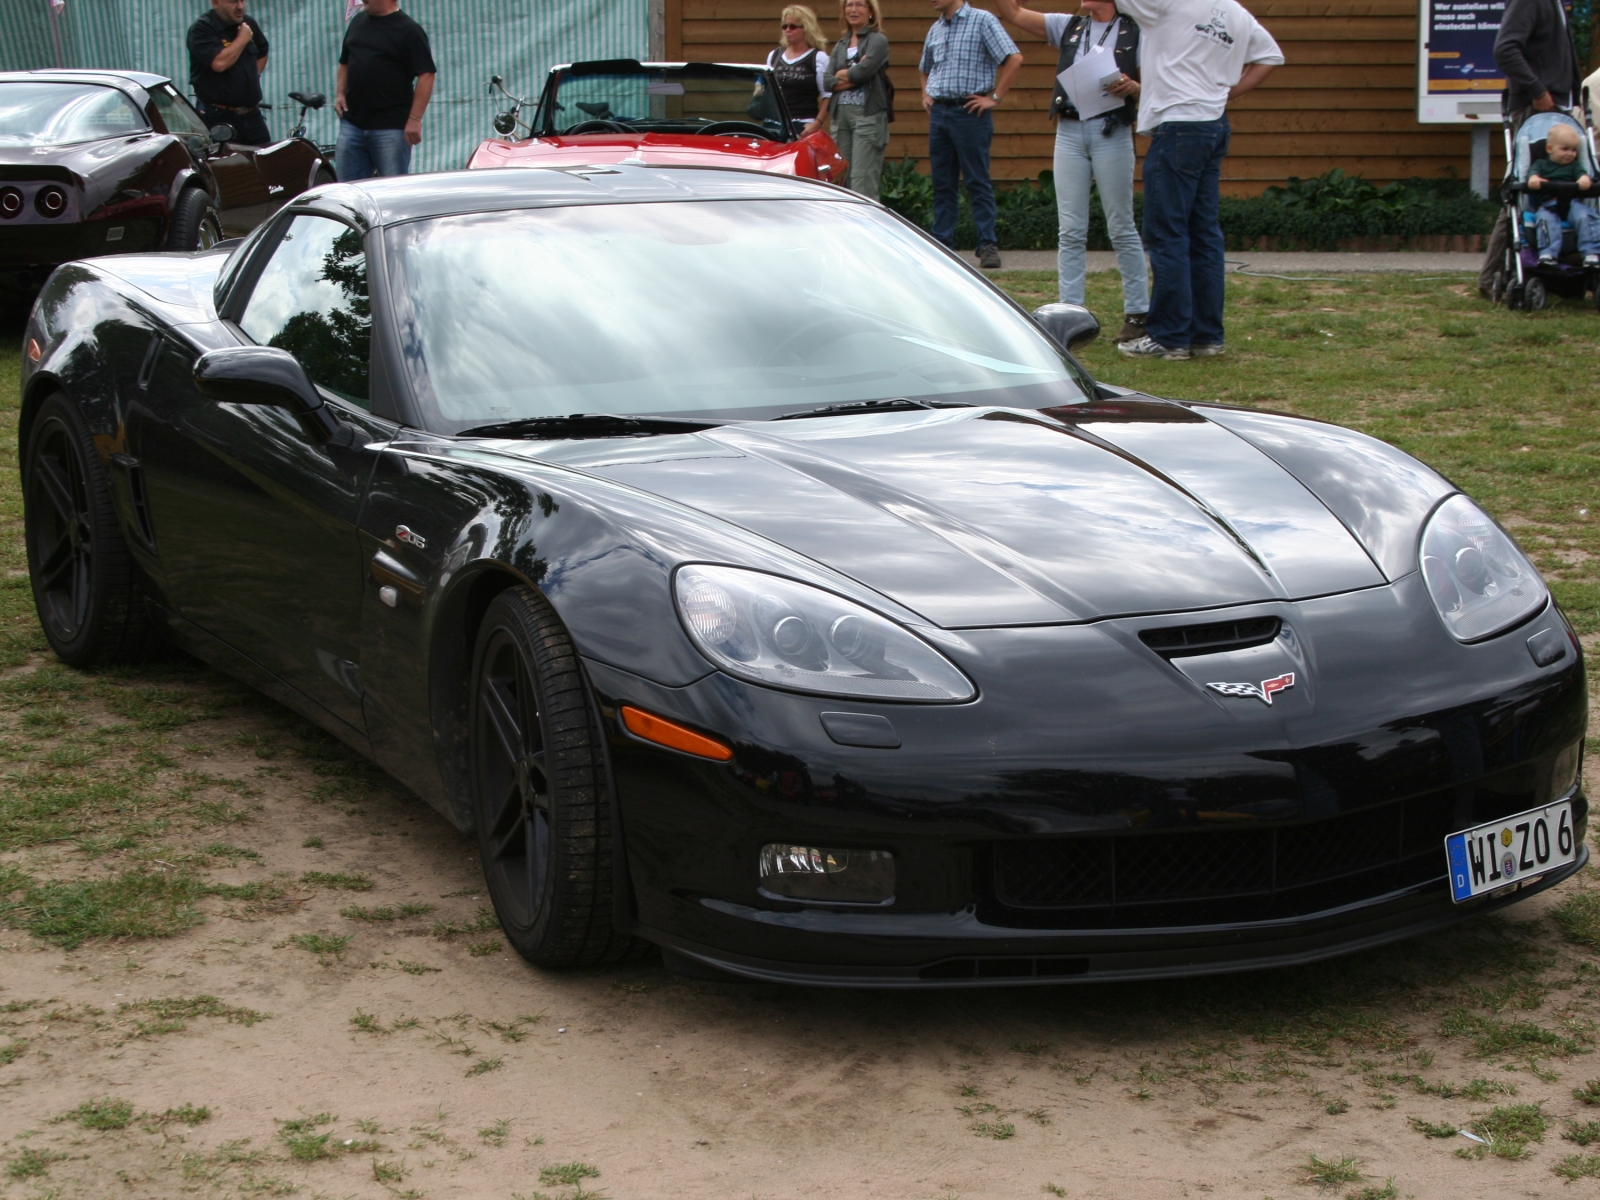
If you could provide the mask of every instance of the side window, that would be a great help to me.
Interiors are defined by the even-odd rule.
[[[169,133],[182,137],[198,137],[209,142],[209,130],[204,120],[188,101],[167,83],[151,88],[149,93]]]
[[[371,339],[371,320],[362,235],[341,223],[320,216],[298,215],[293,219],[256,283],[238,324],[258,344],[286,349],[301,362],[313,382],[351,403],[369,408],[368,376]]]

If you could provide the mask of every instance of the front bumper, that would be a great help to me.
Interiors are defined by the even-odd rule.
[[[1575,863],[1462,905],[1451,903],[1444,879],[1365,903],[1302,918],[1234,925],[1066,932],[998,930],[980,924],[971,913],[907,918],[885,929],[880,917],[829,921],[809,912],[801,918],[711,902],[720,913],[751,924],[740,942],[754,946],[773,928],[802,929],[811,936],[835,938],[864,950],[879,944],[884,962],[869,965],[776,961],[701,945],[658,931],[640,930],[646,936],[710,968],[756,981],[852,988],[958,988],[1110,982],[1189,977],[1300,965],[1372,948],[1426,933],[1508,906],[1561,883],[1588,864],[1586,845]],[[922,962],[890,962],[904,955],[907,939],[915,944]]]
[[[1213,654],[1197,678],[1268,678],[1293,665],[1301,682],[1269,707],[1254,700],[1225,702],[1139,643],[1137,620],[1088,626],[967,631],[966,667],[983,694],[969,705],[869,705],[770,691],[713,673],[686,687],[666,688],[591,660],[586,664],[604,717],[626,702],[719,736],[735,748],[734,761],[717,765],[640,742],[611,721],[611,766],[630,889],[618,920],[637,934],[702,962],[747,977],[845,986],[950,987],[1197,975],[1316,960],[1412,936],[1521,899],[1572,874],[1574,866],[1458,907],[1447,896],[1444,835],[1571,796],[1581,846],[1588,808],[1577,779],[1588,702],[1575,637],[1561,662],[1537,668],[1525,641],[1548,627],[1571,633],[1553,608],[1512,634],[1467,648],[1447,638],[1414,576],[1389,588],[1283,606],[1253,606],[1239,616],[1273,612],[1296,630],[1294,663]],[[889,850],[897,863],[894,903],[870,909],[779,901],[757,889],[756,861],[764,843]],[[903,744],[892,750],[834,744],[819,717],[842,708],[889,717]]]

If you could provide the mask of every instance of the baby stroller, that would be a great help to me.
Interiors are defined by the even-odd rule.
[[[1493,298],[1514,310],[1537,311],[1545,306],[1550,295],[1581,297],[1593,291],[1596,304],[1600,308],[1600,269],[1583,266],[1570,220],[1562,219],[1563,240],[1555,263],[1539,262],[1537,209],[1553,198],[1573,204],[1584,203],[1592,207],[1600,195],[1600,175],[1596,174],[1597,157],[1586,88],[1583,99],[1584,122],[1561,110],[1532,114],[1512,136],[1508,115],[1503,115],[1507,157],[1507,172],[1501,191],[1510,225],[1510,239],[1504,266],[1494,277]],[[1574,182],[1546,182],[1540,189],[1530,191],[1526,186],[1532,163],[1545,156],[1547,134],[1559,123],[1577,130],[1580,138],[1578,162],[1595,183],[1588,192],[1580,192]]]

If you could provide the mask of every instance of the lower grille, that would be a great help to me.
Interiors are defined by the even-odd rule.
[[[1443,838],[1459,826],[1449,794],[1433,793],[1294,826],[1060,838],[993,843],[992,861],[993,898],[1011,910],[1073,910],[1074,925],[1191,924],[1300,915],[1365,899],[1447,875]]]

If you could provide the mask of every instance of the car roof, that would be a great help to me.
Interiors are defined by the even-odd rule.
[[[629,59],[613,59],[609,60],[583,60],[575,62],[558,64],[550,68],[550,74],[560,72],[575,75],[595,73],[608,73],[635,70],[678,70],[694,67],[711,67],[721,69],[762,72],[767,72],[770,68],[765,64],[710,62],[697,61],[645,62]]]
[[[75,68],[71,69],[45,69],[0,72],[0,82],[33,81],[94,84],[117,87],[121,90],[138,89],[142,91],[170,82],[170,77],[149,72]]]
[[[798,199],[869,203],[863,197],[832,184],[757,171],[720,167],[603,165],[493,169],[375,178],[355,183],[326,185],[294,206],[323,209],[374,227],[439,216],[533,208],[626,203]]]

